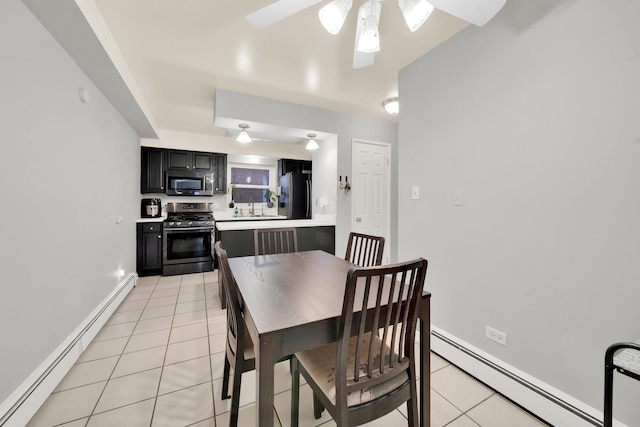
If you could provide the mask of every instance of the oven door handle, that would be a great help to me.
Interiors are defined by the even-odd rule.
[[[174,231],[209,231],[214,229],[214,227],[194,227],[174,228],[166,228],[165,226],[164,231],[168,233]]]

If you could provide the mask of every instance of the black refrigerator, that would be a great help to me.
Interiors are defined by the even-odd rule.
[[[289,219],[311,219],[311,174],[289,172],[279,178],[280,193],[278,207],[278,214],[285,216]]]

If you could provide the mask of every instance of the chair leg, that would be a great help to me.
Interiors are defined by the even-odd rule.
[[[222,400],[225,400],[230,398],[231,397],[228,392],[229,387],[230,367],[230,363],[228,358],[226,354],[225,355],[224,370],[223,374],[222,395]]]
[[[612,416],[613,394],[613,376],[614,370],[613,366],[607,365],[605,366],[604,399],[604,427],[612,427],[613,415]]]
[[[321,418],[323,410],[325,409],[322,403],[317,397],[315,393],[313,395],[313,400],[314,418],[317,419]]]
[[[299,390],[300,376],[297,357],[293,356],[290,360],[291,375],[292,379],[291,398],[291,418],[290,422],[292,427],[298,427],[299,409]]]
[[[417,427],[420,425],[417,404],[416,399],[412,397],[407,402],[408,427]]]
[[[241,386],[242,376],[242,364],[237,361],[234,367],[232,399],[230,414],[230,420],[229,427],[237,427],[238,423],[239,407],[239,402]]]

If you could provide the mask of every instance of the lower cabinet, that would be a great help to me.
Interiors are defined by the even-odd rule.
[[[162,253],[163,249],[162,234],[162,222],[154,222],[150,223],[137,223],[137,272],[139,276],[162,275]]]

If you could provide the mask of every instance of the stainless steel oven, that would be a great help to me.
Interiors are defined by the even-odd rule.
[[[212,212],[212,205],[208,203],[168,203],[167,208],[167,218],[164,223],[163,230],[163,275],[172,275],[208,271],[212,271],[214,268],[212,251],[214,242],[214,224]]]

